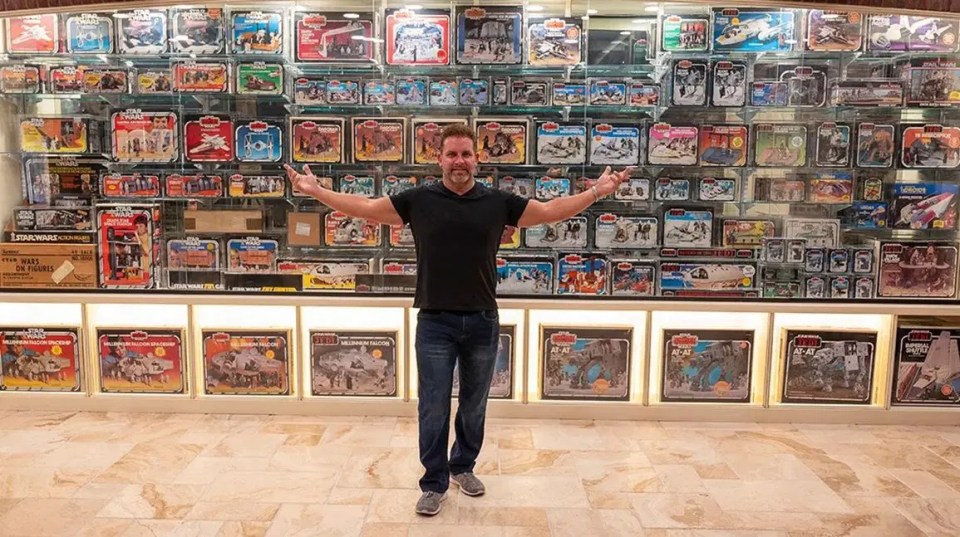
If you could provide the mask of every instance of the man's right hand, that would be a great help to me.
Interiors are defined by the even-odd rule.
[[[291,165],[284,164],[284,168],[291,183],[295,191],[298,191],[306,195],[313,197],[323,188],[319,183],[316,176],[310,170],[309,165],[304,165],[304,174],[298,173]]]
[[[296,190],[315,199],[337,211],[356,217],[363,218],[390,225],[402,225],[403,221],[397,212],[389,197],[383,197],[371,199],[357,195],[337,192],[323,187],[308,166],[304,166],[304,173],[299,173],[289,165],[283,165],[290,181]]]

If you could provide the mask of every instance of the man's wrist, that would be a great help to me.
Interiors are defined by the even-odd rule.
[[[594,202],[600,201],[601,197],[601,196],[595,184],[591,186],[590,190],[594,196]]]

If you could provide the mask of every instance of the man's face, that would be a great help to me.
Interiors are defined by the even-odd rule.
[[[475,173],[477,163],[474,145],[469,137],[452,136],[443,141],[439,157],[439,164],[443,171],[443,177],[454,184],[461,185],[469,182]]]

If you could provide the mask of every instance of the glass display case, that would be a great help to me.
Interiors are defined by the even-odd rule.
[[[501,336],[504,359],[495,405],[533,404],[547,413],[580,404],[686,412],[692,406],[788,410],[813,405],[885,410],[893,403],[957,406],[957,321],[910,321],[900,315],[956,315],[960,186],[960,21],[954,16],[688,3],[543,2],[485,6],[446,2],[418,5],[340,0],[331,3],[197,4],[18,15],[5,17],[0,60],[0,170],[0,223],[0,291],[41,311],[63,303],[81,308],[81,317],[47,325],[35,354],[60,349],[63,373],[52,390],[113,396],[220,399],[408,401],[417,391],[412,336],[415,317],[407,303],[417,277],[412,236],[405,226],[383,226],[339,213],[291,188],[282,166],[308,167],[327,188],[370,197],[385,196],[440,179],[437,142],[446,124],[465,123],[477,133],[478,182],[541,201],[583,192],[606,167],[637,166],[616,193],[566,221],[504,232],[497,262],[499,296],[511,322]],[[0,390],[52,391],[40,386],[10,357]],[[5,319],[3,340],[20,346],[43,322]],[[152,357],[152,371],[138,373],[121,353]],[[809,317],[819,311],[846,316],[840,326]],[[120,312],[135,302],[147,308],[133,323]],[[353,364],[370,374],[350,376]]]

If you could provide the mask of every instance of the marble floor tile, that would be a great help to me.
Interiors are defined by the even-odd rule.
[[[729,517],[709,494],[676,494],[654,493],[642,493],[633,495],[631,500],[633,509],[640,520],[644,528],[684,529],[697,528],[711,528],[722,527],[728,524]]]
[[[381,523],[364,523],[360,537],[408,537],[409,533],[409,525],[405,524]]]
[[[90,523],[104,504],[105,500],[32,499],[28,499],[18,503],[0,518],[0,535],[7,537],[60,537],[76,533],[78,529]]]
[[[791,454],[777,453],[760,456],[751,454],[733,453],[723,453],[722,458],[739,479],[779,479],[787,481],[798,480],[817,480],[818,476],[798,458]]]
[[[547,510],[542,508],[524,507],[480,507],[467,500],[459,504],[459,513],[458,524],[474,526],[521,526],[546,527],[548,523]]]
[[[364,424],[332,424],[327,426],[321,440],[320,445],[358,446],[366,448],[385,448],[390,446],[390,441],[393,434],[393,427]]]
[[[247,521],[227,521],[223,523],[215,537],[265,537],[271,526],[271,522]]]
[[[787,487],[782,480],[703,480],[711,496],[722,509],[734,511],[768,511],[850,513],[853,511],[841,497],[820,481],[791,481]]]
[[[220,502],[249,501],[271,503],[322,503],[326,501],[339,470],[337,466],[331,466],[326,472],[314,471],[309,472],[231,472],[218,478],[206,488],[202,496],[203,501]]]
[[[888,472],[915,492],[922,498],[935,499],[947,499],[960,500],[960,492],[951,487],[931,473],[926,471],[918,470],[890,469]]]
[[[521,475],[534,476],[538,475],[551,476],[577,476],[577,452],[554,450],[518,450],[499,449],[500,475]]]
[[[637,515],[632,509],[620,510],[564,509],[548,509],[547,514],[550,529],[552,537],[579,537],[587,535],[643,535],[644,530]]]
[[[282,505],[265,537],[359,537],[367,510],[365,506],[338,506],[292,504]]]
[[[271,458],[197,456],[173,479],[172,484],[187,485],[206,485],[211,483],[216,479],[226,473],[238,471],[266,471],[271,462]],[[302,464],[300,469],[307,469]]]
[[[275,453],[277,449],[287,441],[288,434],[261,433],[254,435],[248,434],[228,435],[222,441],[215,445],[207,447],[200,455],[214,457],[242,457],[269,458]]]
[[[577,477],[539,477],[517,476],[486,476],[484,480],[487,492],[484,496],[465,499],[479,506],[490,507],[530,507],[553,508],[589,508],[584,488]]]
[[[165,520],[134,520],[120,537],[201,537],[216,536],[225,523],[217,521],[187,521]]]
[[[895,498],[886,500],[892,505],[904,516],[918,528],[931,535],[957,535],[960,531],[960,501],[935,499],[901,498]]]
[[[240,502],[209,502],[201,501],[195,503],[186,515],[185,520],[268,522],[273,520],[280,508],[280,503]]]
[[[120,537],[133,525],[134,521],[126,519],[111,519],[95,518],[85,525],[79,528],[74,537]]]
[[[0,468],[0,499],[51,498],[70,498],[93,478],[97,473],[89,471],[73,471],[63,470],[53,467],[18,467],[16,468]]]
[[[706,493],[707,491],[702,480],[697,472],[692,466],[682,465],[658,465],[654,467],[660,481],[660,486],[658,492],[671,493]]]
[[[203,446],[188,444],[139,443],[97,477],[98,482],[140,483],[145,484],[151,483],[162,484],[172,483],[202,450]]]
[[[375,491],[371,499],[365,520],[365,524],[384,524],[427,525],[456,525],[458,518],[458,506],[461,501],[475,501],[475,498],[466,498],[449,490],[446,498],[442,503],[441,512],[434,517],[423,517],[415,513],[415,506],[422,493],[419,489],[381,489]]]
[[[131,485],[122,490],[119,495],[104,506],[97,516],[103,518],[152,519],[182,519],[191,511],[203,492],[203,487],[195,485]]]
[[[336,486],[344,488],[371,488],[375,489],[390,488],[412,488],[416,486],[422,472],[417,450],[412,448],[372,448],[357,450],[344,464]]]

